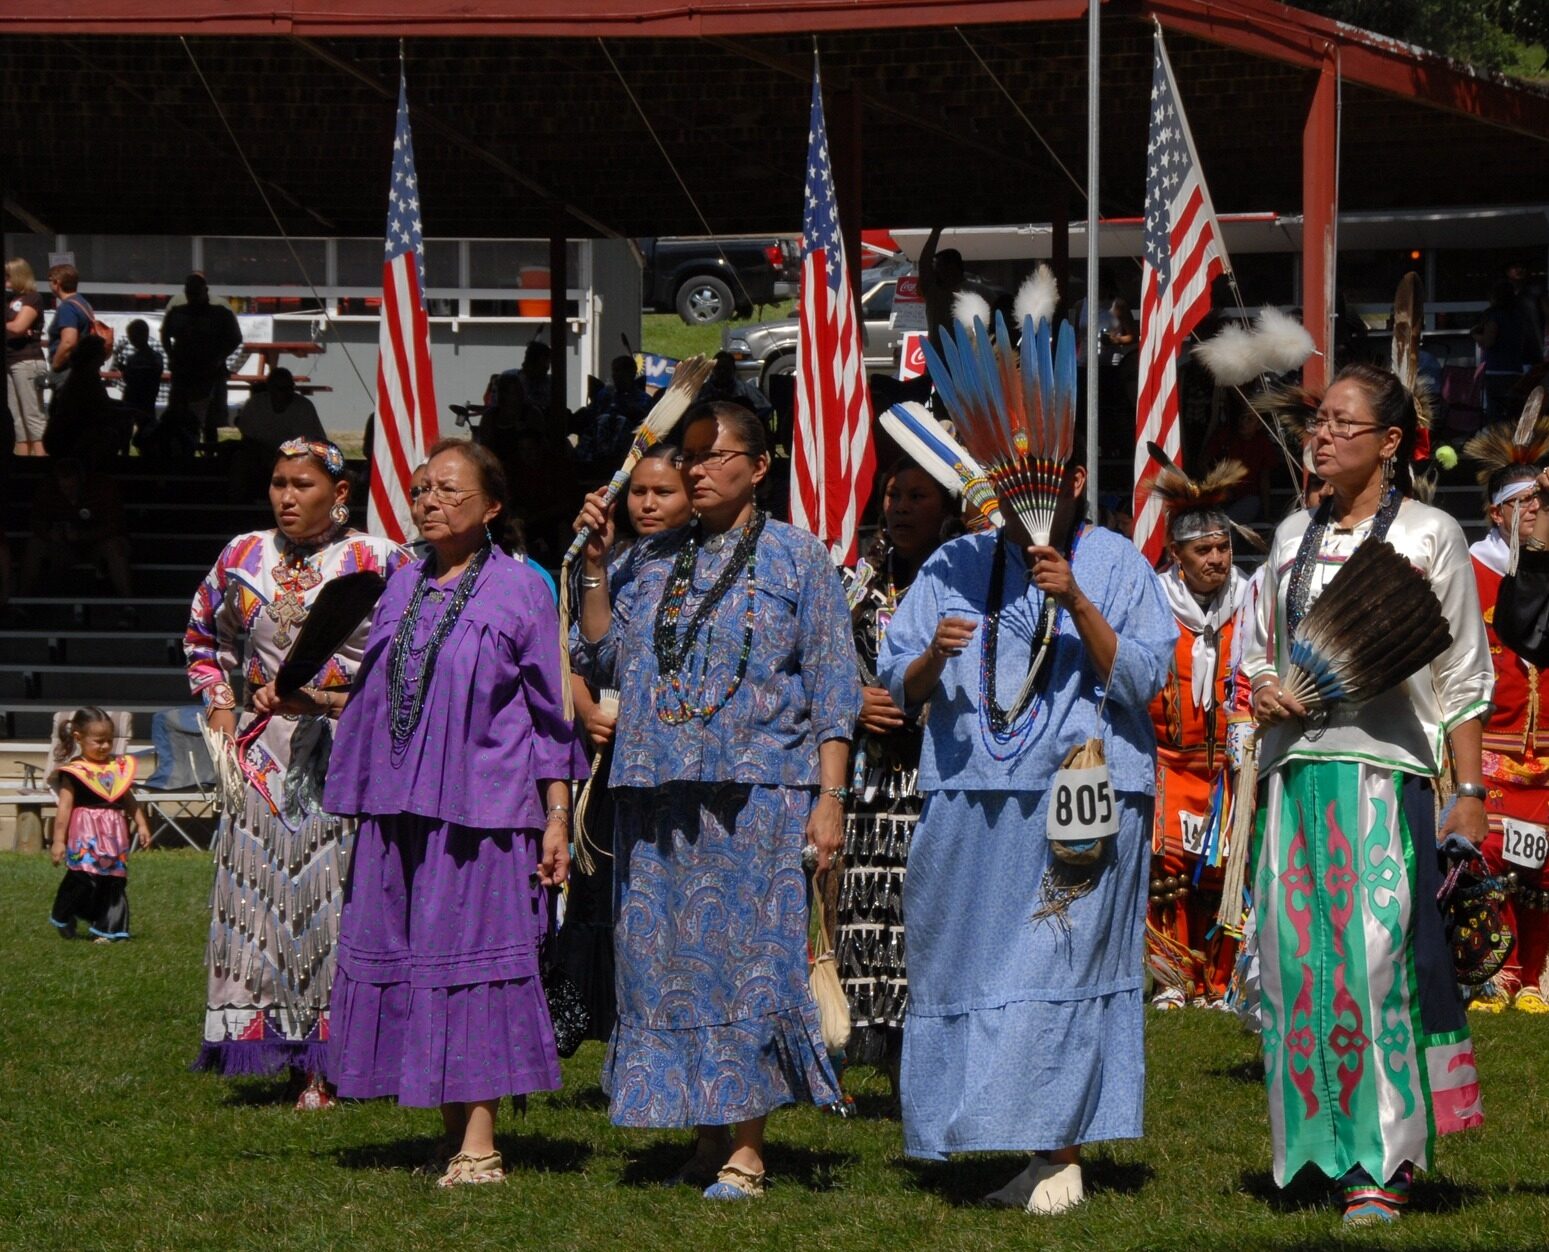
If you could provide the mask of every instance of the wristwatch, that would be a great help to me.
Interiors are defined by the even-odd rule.
[[[1460,797],[1473,798],[1483,801],[1488,797],[1488,790],[1485,785],[1476,783],[1459,783],[1455,789],[1455,794]]]

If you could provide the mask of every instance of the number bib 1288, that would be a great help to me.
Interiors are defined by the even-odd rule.
[[[1504,860],[1527,869],[1541,870],[1549,858],[1549,833],[1545,827],[1506,817],[1502,821],[1503,832],[1502,855]]]
[[[1047,838],[1055,842],[1081,843],[1115,835],[1118,830],[1118,815],[1106,764],[1082,768],[1061,768],[1054,776],[1047,820]]]

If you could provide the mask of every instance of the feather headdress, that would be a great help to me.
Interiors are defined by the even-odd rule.
[[[1005,525],[995,491],[983,469],[923,405],[913,402],[903,402],[890,407],[879,419],[882,427],[917,465],[955,496],[961,496],[973,515],[996,527]]]
[[[1247,478],[1247,468],[1238,460],[1226,459],[1218,463],[1200,480],[1191,479],[1155,442],[1148,442],[1146,447],[1161,469],[1145,486],[1146,494],[1159,497],[1168,520],[1169,535],[1173,540],[1182,541],[1230,531],[1231,523],[1223,510],[1230,498],[1232,489]]]
[[[1341,567],[1297,627],[1290,649],[1290,668],[1284,683],[1285,691],[1313,713],[1324,712],[1337,701],[1366,701],[1396,686],[1441,655],[1453,640],[1440,604],[1426,577],[1385,540],[1367,539]]]
[[[1235,323],[1226,325],[1210,339],[1198,345],[1194,351],[1218,383],[1224,386],[1240,386],[1266,375],[1280,375],[1299,368],[1317,351],[1311,334],[1302,323],[1272,306],[1264,306],[1252,328]]]
[[[1035,544],[1047,544],[1074,446],[1077,389],[1075,336],[1069,325],[1061,322],[1057,337],[1048,316],[1035,321],[1033,314],[1046,308],[1050,280],[1034,276],[1039,288],[1026,292],[1019,350],[1014,347],[1004,314],[992,314],[995,334],[992,342],[989,306],[959,298],[956,325],[942,328],[940,354],[927,340],[925,350],[931,378],[952,417],[967,452],[982,466],[995,490],[1002,512],[1012,511]]]
[[[1544,389],[1538,386],[1529,394],[1516,424],[1499,423],[1486,428],[1468,441],[1463,448],[1463,455],[1480,466],[1477,479],[1481,486],[1487,486],[1491,479],[1502,470],[1515,466],[1534,471],[1525,477],[1535,477],[1538,468],[1549,454],[1549,421],[1543,418]]]

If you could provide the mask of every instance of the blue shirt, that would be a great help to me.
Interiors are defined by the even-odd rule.
[[[48,341],[50,363],[65,328],[71,328],[82,334],[88,331],[92,320],[90,305],[80,296],[74,293],[59,300],[49,328]]]
[[[981,668],[995,534],[966,535],[941,546],[924,565],[888,627],[878,665],[879,676],[901,708],[908,708],[903,689],[906,669],[929,646],[942,616],[963,617],[980,623],[967,648],[947,661],[938,689],[931,694],[919,779],[920,791],[1044,791],[1069,750],[1096,736],[1102,737],[1115,791],[1155,794],[1155,740],[1148,705],[1164,683],[1173,660],[1178,628],[1156,575],[1129,541],[1106,529],[1086,527],[1077,542],[1072,563],[1075,580],[1119,637],[1101,730],[1096,717],[1104,686],[1068,614],[1060,610],[1042,694],[1035,702],[1031,729],[1020,751],[993,743],[981,705]],[[1043,604],[1043,593],[1029,586],[1023,552],[1008,543],[995,680],[1000,703],[1010,706],[1027,672],[1030,646]]]
[[[598,686],[620,689],[620,707],[609,787],[653,788],[677,781],[817,786],[819,744],[850,737],[861,700],[850,622],[840,578],[822,544],[808,533],[770,519],[759,539],[755,556],[752,641],[744,677],[732,697],[721,704],[736,674],[746,632],[749,605],[745,575],[740,569],[702,629],[681,674],[682,694],[692,706],[721,706],[711,716],[668,722],[660,714],[677,712],[680,703],[662,681],[652,643],[658,608],[670,581],[674,560],[692,532],[688,526],[639,542],[627,562],[631,577],[617,579],[609,634],[593,644],[572,633],[575,670]],[[739,532],[730,532],[713,552],[701,548],[678,624],[681,631],[736,549]]]

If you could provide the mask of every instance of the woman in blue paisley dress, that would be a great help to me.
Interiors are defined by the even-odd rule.
[[[818,539],[767,517],[755,499],[770,464],[764,427],[741,405],[717,401],[690,411],[684,429],[682,461],[697,521],[644,542],[633,582],[612,602],[605,573],[613,523],[598,494],[589,497],[578,522],[594,531],[585,553],[574,659],[578,671],[596,683],[620,688],[620,706],[609,787],[615,799],[615,880],[618,1019],[602,1072],[616,1125],[697,1128],[696,1150],[676,1179],[705,1187],[706,1198],[736,1200],[762,1194],[764,1121],[771,1108],[800,1100],[827,1105],[840,1099],[808,983],[805,844],[822,870],[841,844],[849,741],[860,700],[842,582]]]

